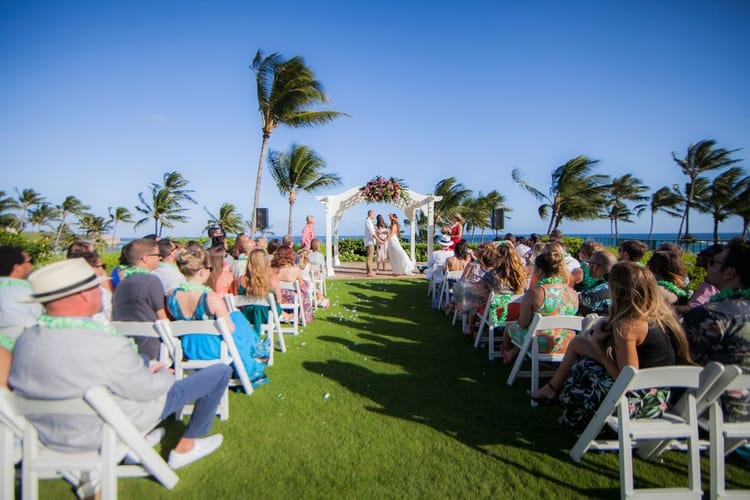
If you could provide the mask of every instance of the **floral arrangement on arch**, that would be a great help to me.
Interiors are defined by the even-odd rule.
[[[408,188],[402,179],[398,179],[391,177],[387,179],[381,176],[376,176],[375,178],[367,182],[365,186],[360,189],[360,193],[365,201],[373,203],[393,203],[409,201]]]

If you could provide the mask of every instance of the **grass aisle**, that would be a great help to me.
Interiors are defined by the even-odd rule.
[[[172,493],[148,479],[119,480],[120,498],[483,498],[496,497],[547,498],[619,498],[619,478],[617,454],[587,454],[579,465],[572,463],[567,454],[575,438],[562,432],[556,422],[558,407],[529,408],[525,380],[509,388],[505,383],[509,370],[498,361],[488,362],[485,350],[475,350],[445,315],[429,308],[425,280],[329,281],[330,309],[318,311],[315,321],[298,337],[287,337],[288,353],[277,354],[275,365],[267,370],[271,382],[249,397],[231,393],[230,420],[215,423],[213,431],[224,433],[225,443],[215,455],[179,471],[180,481]],[[635,460],[638,487],[687,484],[684,455],[669,452],[660,465]],[[735,459],[728,459],[727,475],[732,485],[750,488],[750,473]],[[59,498],[68,490],[62,481],[45,481],[42,486],[42,498]],[[162,451],[170,448],[178,437],[183,425],[170,420]],[[708,460],[702,462],[703,477],[708,478]]]

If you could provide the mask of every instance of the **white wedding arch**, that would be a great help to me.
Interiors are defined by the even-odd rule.
[[[326,257],[326,268],[329,275],[334,275],[334,265],[340,265],[338,253],[339,225],[345,211],[358,204],[371,202],[365,199],[361,192],[361,187],[353,187],[341,193],[333,195],[317,196],[316,198],[325,208],[325,229]],[[434,202],[442,200],[442,197],[431,194],[419,194],[405,187],[404,191],[409,195],[407,197],[385,202],[404,210],[406,217],[411,221],[410,228],[410,258],[415,261],[416,210],[421,208],[427,215],[427,236],[428,256],[433,252],[434,223]],[[365,214],[362,219],[364,228]]]

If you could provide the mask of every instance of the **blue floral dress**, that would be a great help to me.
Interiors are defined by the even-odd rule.
[[[234,311],[229,314],[235,328],[232,335],[244,366],[254,388],[269,382],[265,373],[266,364],[269,354],[269,345],[268,338],[261,340],[255,330],[241,312]],[[215,359],[220,356],[221,344],[221,338],[214,335],[202,335],[185,335],[181,340],[183,352],[186,357],[193,360],[210,359]],[[216,318],[209,311],[207,302],[208,292],[204,292],[200,298],[193,316],[189,317],[184,314],[176,298],[176,293],[181,290],[176,289],[167,296],[166,300],[168,313],[176,320],[204,320]]]

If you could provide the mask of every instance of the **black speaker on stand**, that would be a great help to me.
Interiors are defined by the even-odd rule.
[[[262,232],[268,228],[268,208],[257,208],[256,211],[256,223],[255,223],[257,230]]]
[[[493,210],[491,216],[491,224],[493,230],[504,230],[504,208],[497,208]]]

